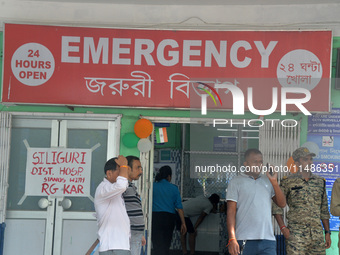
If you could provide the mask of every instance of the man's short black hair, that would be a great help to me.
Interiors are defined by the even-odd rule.
[[[119,159],[116,157],[110,159],[105,163],[104,170],[105,175],[107,171],[110,170],[115,170],[113,171],[117,170],[117,166],[118,166],[116,162],[115,163],[115,159]]]
[[[132,169],[134,159],[135,160],[141,161],[140,160],[138,157],[132,155],[128,156],[126,158],[128,162],[128,166]]]
[[[212,204],[218,204],[220,200],[219,194],[218,196],[215,192],[214,194],[212,194],[209,198],[209,199]]]
[[[247,161],[247,157],[248,158],[250,154],[261,154],[262,156],[262,152],[259,150],[255,148],[250,148],[252,149],[248,149],[245,153],[244,155],[245,161]]]

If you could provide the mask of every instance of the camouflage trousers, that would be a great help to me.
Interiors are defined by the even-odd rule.
[[[286,255],[325,255],[326,253],[325,244],[322,226],[313,226],[313,227],[300,224],[289,224],[290,235],[286,242]]]

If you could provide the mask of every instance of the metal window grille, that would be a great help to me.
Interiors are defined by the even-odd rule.
[[[181,139],[185,142],[188,135],[190,142],[187,146],[183,146],[184,151],[183,156],[183,171],[182,175],[183,184],[181,185],[183,198],[191,198],[200,195],[210,196],[213,192],[219,194],[222,199],[225,199],[227,186],[229,182],[238,172],[243,161],[244,153],[248,148],[258,148],[259,140],[259,128],[246,126],[239,121],[236,125],[226,125],[222,128],[218,129],[212,125],[192,124],[183,132],[186,136]],[[192,173],[194,167],[207,167],[216,166],[234,167],[227,171],[212,175],[207,174],[193,178]],[[231,147],[226,146],[221,149],[217,148],[216,138],[223,139],[229,139],[225,143],[233,143]],[[222,140],[222,147],[225,142]]]
[[[271,165],[283,168],[294,150],[299,147],[300,143],[300,121],[290,123],[286,122],[285,125],[291,125],[291,127],[284,127],[281,122],[266,122],[260,129],[259,138],[259,148],[263,154],[263,158],[264,162],[269,162]],[[278,225],[273,216],[274,235],[281,235],[281,233]],[[280,181],[282,177],[288,175],[289,171],[288,172],[284,170],[278,173],[278,180]],[[286,224],[286,213],[288,208],[287,205],[284,209],[284,220]]]

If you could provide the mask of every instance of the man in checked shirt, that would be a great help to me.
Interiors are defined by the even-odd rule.
[[[141,200],[140,196],[137,191],[137,189],[133,182],[135,180],[139,179],[143,172],[142,166],[139,158],[134,156],[127,156],[126,158],[128,161],[128,186],[126,190],[123,194],[123,198],[125,202],[126,211],[130,220],[131,232],[130,247],[131,255],[140,255],[141,251],[141,247],[145,245],[146,241],[144,235],[144,230],[145,226]]]

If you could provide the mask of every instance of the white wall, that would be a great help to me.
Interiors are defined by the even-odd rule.
[[[21,0],[0,0],[0,30],[3,30],[3,22],[22,23],[45,24],[76,26],[113,27],[171,28],[184,28],[236,30],[269,30],[306,29],[332,29],[334,36],[340,36],[340,2],[336,0],[308,0],[300,0],[298,5],[295,1],[285,0],[234,0],[230,1],[216,0],[205,1],[201,0],[126,0],[75,0],[71,1],[63,0],[52,1],[48,0],[27,1]],[[133,4],[134,1],[139,4]]]

